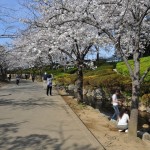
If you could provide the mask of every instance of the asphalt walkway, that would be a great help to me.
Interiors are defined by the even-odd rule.
[[[45,91],[42,86],[42,83],[32,82],[29,80],[21,80],[20,84],[18,87],[13,80],[9,85],[5,86],[0,89],[0,150],[101,150],[105,149],[102,146],[89,131],[75,114],[65,102],[60,95],[58,95],[56,90],[53,90],[53,96],[47,96]]]

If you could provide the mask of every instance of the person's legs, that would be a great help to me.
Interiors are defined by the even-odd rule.
[[[113,106],[114,111],[115,111],[111,119],[115,119],[113,120],[118,119],[119,113],[119,111],[118,106]]]
[[[50,95],[52,95],[52,86],[48,87],[50,88]]]
[[[117,129],[118,128],[120,132],[124,132],[128,129],[128,125],[117,125]]]
[[[47,84],[47,90],[46,94],[48,95],[49,91],[49,86]]]
[[[18,86],[19,84],[19,80],[17,78],[16,83]]]

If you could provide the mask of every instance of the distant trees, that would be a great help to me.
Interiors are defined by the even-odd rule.
[[[3,80],[3,82],[6,78],[7,66],[8,68],[7,59],[7,53],[5,47],[4,47],[0,45],[0,80]]]

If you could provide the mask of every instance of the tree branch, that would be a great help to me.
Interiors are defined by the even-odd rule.
[[[134,26],[142,25],[141,24],[142,22],[147,13],[150,8],[150,6],[148,6],[144,13],[141,15],[140,19]]]
[[[89,46],[86,47],[84,51],[82,51],[82,55],[81,53],[83,60],[84,58],[88,52],[91,47],[92,47],[93,43],[90,43]]]
[[[63,49],[62,49],[59,47],[58,49],[62,52],[66,54],[68,56],[75,61],[75,60],[69,52]]]
[[[144,79],[150,70],[150,66],[144,73],[140,80],[140,84],[141,83],[145,80]]]
[[[120,41],[121,37],[119,35],[116,45],[117,50],[120,52],[121,56],[123,59],[129,71],[131,79],[133,79],[134,75],[133,71],[130,64],[129,65],[128,60],[125,56],[125,54],[124,54],[120,45]]]

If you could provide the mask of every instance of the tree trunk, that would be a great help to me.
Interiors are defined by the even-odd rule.
[[[137,133],[138,119],[138,109],[139,93],[139,89],[140,91],[139,86],[140,88],[138,81],[133,81],[132,90],[132,96],[131,111],[130,117],[129,128],[129,136],[132,137],[137,137]]]
[[[134,60],[134,74],[132,80],[132,98],[131,109],[131,113],[129,127],[129,136],[132,137],[137,137],[137,133],[138,119],[138,106],[139,102],[140,88],[140,63],[139,54],[138,50],[136,51],[135,52],[133,56]]]
[[[7,78],[7,70],[6,70],[2,68],[1,68],[0,72],[1,71],[0,75],[1,73],[0,79],[1,81],[5,81]]]
[[[82,69],[83,65],[79,63],[78,62],[78,66],[76,67],[78,67],[77,76],[77,80],[76,84],[77,88],[77,98],[79,103],[82,103],[83,101],[83,70]]]

